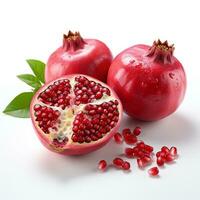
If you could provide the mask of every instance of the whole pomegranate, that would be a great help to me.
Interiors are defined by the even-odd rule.
[[[102,81],[106,82],[107,78],[107,74],[112,61],[112,55],[108,47],[102,42],[98,40],[92,39],[83,39],[79,32],[72,33],[74,32],[69,31],[68,35],[64,34],[63,41],[63,45],[50,55],[45,70],[45,82],[49,82],[58,78],[65,75],[79,73],[77,74],[82,74],[89,75]]]
[[[176,110],[184,98],[186,87],[186,76],[182,65],[177,58],[173,56],[174,46],[169,46],[167,41],[163,42],[163,43],[159,40],[154,42],[152,46],[145,45],[141,44],[130,47],[119,54],[113,61],[108,73],[108,84],[117,94],[122,102],[123,107],[126,113],[132,117],[140,120],[149,121],[157,120],[168,116]]]
[[[105,145],[117,130],[121,119],[122,112],[122,107],[120,101],[112,90],[105,84],[91,77],[83,75],[67,75],[44,85],[35,95],[32,100],[30,108],[32,122],[38,136],[41,141],[49,150],[63,154],[68,155],[84,154],[95,150]]]

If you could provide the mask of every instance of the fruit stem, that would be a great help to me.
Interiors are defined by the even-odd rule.
[[[75,51],[79,49],[82,49],[86,43],[81,36],[79,32],[72,33],[74,32],[69,31],[67,35],[65,33],[63,36],[63,49],[66,51]]]
[[[166,41],[162,43],[159,38],[158,41],[154,41],[152,46],[149,49],[147,55],[148,57],[152,57],[154,62],[160,62],[164,64],[168,64],[172,63],[172,60],[173,52],[175,48],[174,49],[174,44],[170,45],[168,45],[168,41],[166,39]]]

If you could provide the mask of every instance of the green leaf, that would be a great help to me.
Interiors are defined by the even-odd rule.
[[[39,80],[43,83],[45,82],[44,79],[45,64],[41,61],[32,59],[28,59],[27,62],[31,68],[33,72]]]
[[[22,118],[26,118],[30,117],[29,110],[30,105],[32,98],[34,94],[33,92],[25,92],[16,96],[7,106],[3,112],[3,113],[16,117]]]
[[[29,74],[20,74],[22,75],[18,75],[17,77],[24,82],[30,86],[34,88],[38,88],[41,87],[41,84],[37,77],[33,76],[35,75]]]

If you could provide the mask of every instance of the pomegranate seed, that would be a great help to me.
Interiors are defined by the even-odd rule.
[[[138,157],[141,158],[145,156],[144,152],[140,150],[139,150],[137,154]]]
[[[125,170],[129,170],[130,168],[130,163],[127,161],[125,161],[122,166],[123,169]]]
[[[103,95],[101,92],[97,92],[95,96],[97,98],[95,99],[100,99]]]
[[[137,164],[139,168],[141,168],[145,167],[145,165],[144,161],[140,158],[137,159]]]
[[[156,154],[156,157],[160,157],[161,156],[161,152],[159,150]]]
[[[131,134],[124,134],[124,140],[126,143],[131,145],[136,143],[137,141],[137,137]]]
[[[133,158],[134,156],[134,150],[131,148],[125,148],[125,155],[130,158]]]
[[[144,163],[148,164],[152,162],[152,161],[151,157],[146,155],[146,157],[145,155],[142,159]]]
[[[107,162],[105,160],[101,160],[100,162],[99,160],[98,166],[99,170],[100,170],[104,171],[107,167]]]
[[[161,152],[163,152],[167,154],[170,152],[169,148],[166,146],[164,146],[161,148]]]
[[[144,149],[145,147],[145,145],[143,141],[137,143],[137,147],[140,149]]]
[[[137,136],[141,134],[141,128],[140,127],[136,127],[133,131],[133,133],[136,137]]]
[[[120,168],[123,166],[124,162],[121,158],[117,157],[113,160],[113,164],[117,167]]]
[[[165,158],[166,154],[165,152],[161,152],[160,155],[162,158]]]
[[[159,173],[159,169],[157,167],[153,167],[148,170],[149,175],[153,176],[157,176]]]
[[[145,145],[144,149],[148,152],[150,153],[153,152],[153,147],[149,145]]]
[[[126,128],[122,130],[122,134],[123,136],[127,134],[131,134],[131,130],[128,128]]]
[[[175,147],[171,147],[170,150],[170,154],[173,156],[177,156],[177,148]]]
[[[121,144],[123,142],[123,138],[121,134],[117,132],[116,134],[115,132],[114,139],[117,144]]]
[[[172,154],[167,154],[166,157],[166,162],[171,162],[175,159],[174,156],[170,155]]]
[[[161,157],[157,157],[157,160],[156,161],[158,166],[163,166],[164,164],[164,162],[162,158]]]

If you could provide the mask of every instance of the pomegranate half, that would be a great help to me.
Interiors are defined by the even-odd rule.
[[[45,147],[54,152],[67,155],[75,155],[87,153],[95,150],[105,145],[118,129],[122,113],[122,107],[120,101],[112,89],[105,84],[91,77],[83,75],[78,74],[72,75],[65,76],[46,84],[36,93],[32,100],[30,108],[32,122],[39,138]]]

